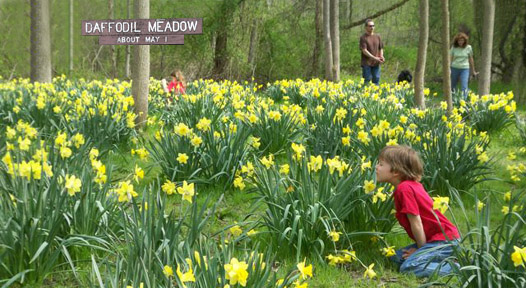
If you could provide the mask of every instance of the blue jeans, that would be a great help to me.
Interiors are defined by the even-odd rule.
[[[460,79],[460,84],[463,97],[465,98],[467,97],[468,85],[470,71],[469,67],[468,69],[459,69],[451,67],[451,84],[452,90],[453,92],[457,92],[456,88],[459,81]]]
[[[380,77],[380,71],[381,73],[380,65],[375,66],[371,66],[363,65],[362,68],[362,76],[365,80],[366,84],[370,82],[372,79],[372,81],[375,85],[379,85]]]
[[[452,268],[450,264],[442,261],[453,255],[454,247],[458,245],[458,240],[453,240],[451,241],[438,241],[427,243],[405,259],[402,259],[403,251],[412,248],[417,248],[416,244],[410,245],[396,251],[396,255],[392,256],[390,259],[394,262],[400,265],[400,273],[411,273],[418,277],[428,277],[437,270],[439,276],[446,275],[452,273]]]

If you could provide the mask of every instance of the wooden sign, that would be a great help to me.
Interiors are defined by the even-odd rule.
[[[160,36],[152,35],[124,36],[115,36],[112,35],[108,36],[99,36],[99,45],[184,45],[184,35],[158,35]]]
[[[112,20],[86,20],[82,21],[82,36],[99,36],[99,45],[184,45],[184,34],[202,34],[202,18],[171,18],[169,19],[134,19]]]

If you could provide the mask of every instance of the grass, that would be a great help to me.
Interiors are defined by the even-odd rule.
[[[381,246],[368,243],[357,243],[355,247],[358,257],[367,265],[373,261],[380,262],[373,267],[380,277],[373,280],[363,280],[363,268],[356,264],[346,267],[336,267],[317,262],[313,263],[315,270],[315,276],[310,282],[310,287],[364,287],[377,286],[400,287],[417,287],[424,282],[411,276],[398,273],[395,267],[385,259],[378,261],[381,256],[380,250]],[[219,233],[227,227],[236,223],[243,223],[254,210],[253,195],[246,192],[232,189],[226,190],[221,187],[198,187],[197,190],[200,195],[197,199],[198,203],[203,203],[207,196],[211,197],[210,205],[221,200],[213,218],[207,229],[209,234]],[[505,156],[510,151],[515,151],[521,144],[517,139],[516,127],[512,126],[493,135],[489,150],[498,160],[494,163],[495,177],[502,179],[510,179],[505,167],[511,163]],[[472,192],[477,194],[481,197],[485,196],[485,191],[490,191],[492,203],[501,203],[503,193],[511,189],[515,185],[505,181],[487,181],[477,186]],[[148,167],[147,162],[134,160],[129,151],[119,151],[118,156],[114,155],[109,156],[115,165],[122,167],[119,171],[124,178],[126,174],[124,171],[132,172],[137,161],[141,167]],[[399,248],[411,244],[411,240],[398,225],[394,232],[385,236],[386,242]],[[160,169],[152,166],[150,170],[146,169],[146,175],[139,187],[145,188],[149,182],[156,180],[160,173]],[[470,197],[464,195],[463,199],[468,211],[467,218],[473,223],[476,214],[470,208],[475,206],[474,200]],[[169,208],[179,211],[180,200],[176,196],[169,198]],[[282,261],[282,265],[291,268],[295,266],[293,257],[282,259],[278,256],[278,261]],[[491,216],[492,222],[496,223],[503,217],[499,209],[494,209]],[[459,227],[462,233],[467,231],[463,220],[457,219],[460,223]],[[517,162],[526,160],[524,155],[518,155]],[[459,209],[454,204],[452,208],[456,213]],[[518,187],[524,188],[526,184],[520,183]],[[450,214],[446,214],[448,218],[452,219]],[[261,208],[256,212],[261,213]],[[144,190],[138,188],[138,192]],[[457,214],[457,218],[463,216]],[[253,216],[247,219],[255,219]]]
[[[352,265],[345,268],[330,266],[325,263],[314,263],[315,271],[315,278],[309,282],[311,287],[366,287],[375,286],[402,287],[417,287],[423,283],[412,276],[398,273],[393,265],[387,261],[382,261],[374,267],[380,278],[373,280],[363,280],[363,273],[364,269],[357,265]],[[253,212],[253,195],[239,190],[223,190],[223,187],[198,187],[199,196],[196,201],[203,203],[207,196],[211,197],[211,204],[221,200],[216,211],[215,216],[209,224],[208,233],[212,234],[219,233],[228,226],[246,221],[248,216]],[[512,163],[505,158],[509,151],[516,151],[521,144],[517,136],[517,130],[513,125],[505,130],[500,131],[491,137],[492,141],[489,148],[490,153],[496,157],[494,169],[496,178],[503,179],[510,179],[505,167]],[[514,185],[508,181],[487,181],[477,186],[472,192],[477,194],[481,198],[485,197],[485,192],[490,191],[492,203],[501,203],[503,194],[516,186],[524,188],[525,184]],[[135,160],[128,151],[121,151],[109,156],[112,163],[121,168],[118,172],[125,178],[125,171],[133,171],[136,162],[142,167],[148,167],[148,162]],[[355,248],[359,258],[366,264],[379,261],[377,257],[381,257],[380,245],[373,245],[378,252],[373,252],[370,243],[357,243]],[[393,233],[386,235],[385,239],[389,245],[393,245],[399,248],[413,243],[399,225]],[[139,187],[145,187],[159,176],[161,170],[157,167],[145,168],[146,175]],[[475,205],[474,199],[465,195],[463,201],[467,208],[469,221],[474,222],[475,214],[471,208]],[[172,196],[169,200],[169,207],[178,211],[180,202],[178,198]],[[494,210],[491,216],[492,222],[496,223],[503,217],[498,208]],[[283,261],[283,265],[291,268],[295,266],[294,259],[282,259],[278,257],[279,261]],[[465,232],[466,228],[461,219],[460,232]],[[526,160],[524,155],[518,155],[517,162]],[[461,210],[453,205],[452,210],[457,211]],[[446,214],[448,218],[452,219],[450,214]],[[138,192],[144,190],[137,188]],[[260,208],[257,212],[262,213]],[[457,218],[462,216],[457,214]]]
[[[401,274],[396,271],[396,267],[381,255],[380,250],[381,246],[373,243],[362,242],[355,245],[357,255],[365,265],[376,262],[375,269],[379,277],[373,280],[362,279],[364,268],[356,263],[343,267],[330,266],[325,263],[314,262],[315,272],[315,277],[309,281],[309,287],[368,287],[373,286],[384,287],[417,287],[425,282],[410,275]],[[526,162],[526,155],[517,155],[517,159],[512,161],[505,158],[509,152],[517,152],[518,148],[525,145],[519,139],[517,130],[513,124],[504,130],[493,133],[488,152],[495,157],[494,166],[495,177],[506,181],[487,181],[478,185],[469,193],[476,194],[480,198],[484,198],[488,194],[494,206],[499,205],[503,202],[502,197],[503,193],[513,189],[526,189],[526,184],[524,180],[517,184],[511,183],[506,166],[513,163]],[[255,219],[255,217],[248,217],[253,213],[263,213],[262,209],[254,205],[253,195],[246,192],[231,188],[226,190],[221,186],[201,187],[196,189],[199,194],[196,201],[201,204],[205,202],[206,198],[210,197],[209,206],[219,201],[214,217],[209,223],[206,233],[212,235],[221,232],[231,225]],[[117,179],[129,179],[134,170],[136,164],[145,169],[145,177],[136,187],[137,192],[147,191],[148,185],[159,178],[161,174],[161,168],[147,160],[141,160],[130,154],[131,147],[118,147],[117,151],[108,154],[102,163],[112,163],[117,169],[113,172]],[[393,231],[384,237],[385,241],[390,245],[394,245],[396,249],[413,243],[398,224]],[[65,283],[77,283],[73,278],[58,273],[53,279],[45,282],[43,287],[70,287],[70,285],[60,286]],[[472,224],[475,220],[474,201],[472,197],[464,194],[463,199],[467,212],[467,218]],[[277,254],[277,259],[286,269],[293,268],[296,264],[293,256],[282,258]],[[168,198],[168,208],[180,212],[180,199],[175,195]],[[462,215],[458,215],[459,207],[453,203],[451,209],[456,212],[461,233],[466,233],[466,226]],[[502,217],[499,209],[493,209],[491,217],[493,223],[497,223]],[[152,132],[148,129],[143,133],[142,137],[151,137]],[[264,244],[265,236],[258,237]],[[448,211],[446,215],[450,220],[452,215]],[[524,111],[519,112],[522,116]],[[244,225],[243,230],[248,228]]]

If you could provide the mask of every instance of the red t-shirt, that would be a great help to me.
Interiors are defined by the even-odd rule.
[[[427,243],[435,241],[441,241],[446,240],[445,234],[449,241],[460,237],[457,229],[439,210],[433,210],[433,201],[423,187],[421,183],[414,181],[407,180],[400,183],[393,194],[396,213],[396,217],[411,239],[415,240],[414,236],[412,232],[409,220],[406,214],[419,215],[421,219]],[[442,228],[445,233],[442,232]]]
[[[172,92],[172,89],[175,89],[175,92],[179,94],[185,94],[185,87],[183,83],[179,81],[171,81],[168,85],[167,89],[168,89],[169,92]]]

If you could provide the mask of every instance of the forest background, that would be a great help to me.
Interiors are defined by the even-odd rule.
[[[157,78],[167,77],[175,68],[181,69],[189,80],[203,78],[226,79],[242,81],[254,78],[257,83],[272,82],[279,79],[297,79],[324,78],[324,50],[321,0],[225,0],[179,1],[158,0],[150,2],[150,18],[203,18],[203,35],[186,35],[184,45],[150,45],[150,76]],[[130,79],[130,49],[126,46],[99,46],[97,37],[81,36],[81,20],[133,18],[133,0],[98,0],[94,1],[50,0],[50,6],[52,71],[54,76],[63,74],[76,78],[96,79],[113,78]],[[358,40],[363,31],[363,20],[376,14],[376,31],[384,40],[386,62],[382,67],[382,81],[391,83],[402,69],[415,70],[418,46],[419,2],[407,0],[387,0],[365,1],[339,0],[341,79],[360,79],[361,73]],[[513,89],[520,104],[526,99],[524,86],[519,79],[524,79],[526,65],[526,1],[522,0],[496,0],[492,64],[493,93]],[[0,75],[5,79],[30,76],[30,0],[15,1],[1,0],[0,5]],[[449,2],[451,38],[459,31],[468,32],[474,52],[476,67],[480,67],[483,23],[483,0],[453,0]],[[429,37],[426,70],[426,86],[440,86],[442,66],[440,29],[442,28],[440,1],[429,1]]]

